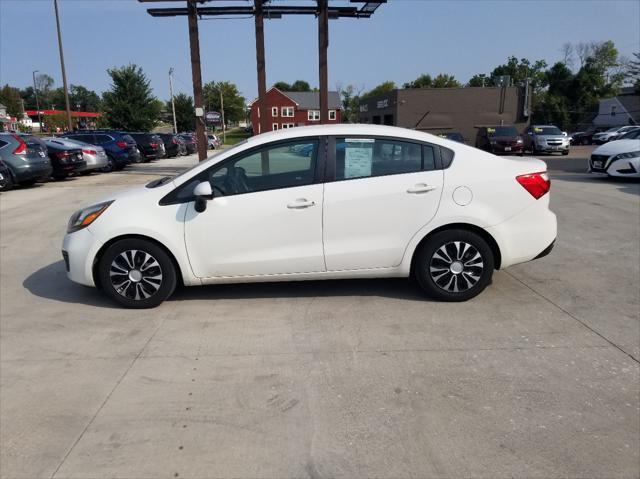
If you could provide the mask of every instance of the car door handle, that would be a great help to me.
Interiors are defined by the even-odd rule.
[[[302,209],[310,207],[315,206],[315,202],[313,201],[309,201],[305,199],[297,199],[297,200],[291,203],[287,204],[287,208],[292,209]]]
[[[437,187],[432,185],[428,185],[424,183],[420,183],[415,185],[415,186],[408,189],[407,188],[407,193],[413,194],[417,194],[424,193],[437,189]]]

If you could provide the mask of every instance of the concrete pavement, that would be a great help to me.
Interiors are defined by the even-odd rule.
[[[385,477],[389,478],[526,477],[634,478],[640,476],[640,359],[639,184],[590,177],[584,173],[583,158],[544,157],[552,171],[552,207],[559,217],[559,237],[554,251],[546,258],[495,273],[493,284],[477,299],[457,305],[426,300],[416,286],[404,280],[365,280],[216,286],[184,289],[154,311],[121,310],[93,290],[67,282],[59,247],[69,215],[79,206],[117,189],[169,174],[196,162],[190,157],[138,165],[123,172],[92,176],[4,193],[0,196],[0,386],[0,477],[5,478],[348,478]]]

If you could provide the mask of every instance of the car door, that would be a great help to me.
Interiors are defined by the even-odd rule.
[[[275,143],[239,154],[207,170],[196,177],[187,188],[193,188],[201,181],[210,181],[215,197],[208,201],[206,211],[199,213],[195,211],[193,201],[187,206],[184,219],[185,244],[194,274],[199,278],[268,275],[319,272],[325,270],[322,241],[322,184],[317,176],[324,161],[325,139],[315,138]]]
[[[331,180],[325,184],[323,218],[323,234],[327,271],[354,270],[376,268],[389,268],[400,264],[407,246],[412,237],[435,216],[441,197],[443,182],[443,171],[437,168],[440,147],[389,138],[342,137],[331,141],[329,148],[329,160]]]

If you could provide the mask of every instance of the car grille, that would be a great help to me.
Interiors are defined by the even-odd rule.
[[[547,144],[551,146],[561,146],[562,144],[562,140],[558,139],[549,139],[551,140],[547,140]]]
[[[593,154],[590,160],[590,166],[592,171],[601,172],[606,172],[606,163],[609,157],[607,155],[603,155]]]
[[[503,146],[516,146],[516,142],[512,141],[498,141],[497,144]]]

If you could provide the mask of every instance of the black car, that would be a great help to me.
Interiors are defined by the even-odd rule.
[[[144,162],[147,161],[158,159],[163,157],[165,153],[164,150],[164,144],[161,138],[157,135],[152,133],[138,132],[133,132],[128,134],[133,138],[137,145],[139,151]]]
[[[83,170],[86,165],[86,162],[83,157],[82,148],[69,147],[53,142],[48,142],[46,145],[47,150],[53,169],[52,175],[54,179],[59,180],[65,179],[71,174],[79,170]]]
[[[180,150],[186,150],[184,143],[178,136],[171,133],[157,133],[156,135],[163,141],[167,158],[168,157],[176,157],[182,154]]]
[[[449,131],[451,132],[445,132],[438,134],[438,136],[454,141],[462,143],[466,143],[466,141],[462,134],[459,132],[453,131]]]
[[[184,140],[187,151],[187,154],[192,154],[196,152],[197,150],[197,144],[195,136],[191,134],[187,133],[183,134],[178,135]]]
[[[594,134],[599,133],[605,131],[609,129],[609,127],[594,127],[596,128],[591,128],[584,132],[574,133],[571,137],[571,145],[588,145],[592,144]]]
[[[6,191],[11,189],[13,185],[11,174],[8,167],[1,158],[0,160],[0,191]]]
[[[131,136],[123,132],[112,130],[83,130],[74,132],[66,133],[61,136],[74,140],[100,146],[104,148],[108,158],[109,164],[106,170],[110,171],[115,170],[120,170],[132,162],[138,162],[140,158],[135,142]]]

